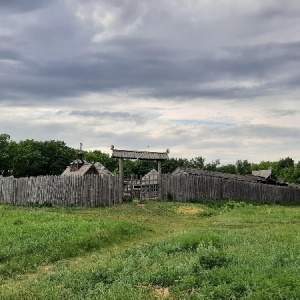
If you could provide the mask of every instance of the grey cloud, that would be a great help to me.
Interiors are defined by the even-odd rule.
[[[195,109],[194,101],[200,98],[204,101],[234,99],[244,101],[245,105],[251,100],[279,98],[283,101],[293,99],[299,92],[300,74],[299,70],[300,56],[299,22],[300,6],[298,0],[292,0],[284,5],[275,0],[257,2],[253,6],[251,1],[227,1],[211,2],[204,6],[202,1],[171,1],[83,0],[28,0],[24,1],[2,0],[0,6],[0,106],[9,106],[53,107],[66,113],[72,123],[70,116],[93,119],[104,118],[120,121],[128,120],[142,131],[144,123],[160,121],[154,112],[133,112],[126,108],[124,112],[114,111],[114,105],[105,106],[105,111],[101,111],[101,104],[106,101],[126,101],[134,104],[139,99],[165,103],[164,108],[176,102],[191,101],[191,110]],[[115,144],[129,149],[134,148],[143,149],[148,146],[156,148],[179,147],[194,151],[224,149],[229,153],[230,147],[241,153],[253,147],[260,153],[268,153],[269,145],[247,145],[252,138],[279,142],[271,151],[281,151],[284,144],[298,146],[299,132],[297,128],[272,127],[265,124],[249,125],[246,120],[239,126],[235,124],[198,124],[196,119],[193,125],[200,128],[193,133],[187,131],[184,124],[174,121],[172,129],[163,137],[157,137],[145,129],[142,135],[132,130],[128,133],[91,130],[92,126],[81,126],[52,123],[36,128],[30,123],[19,124],[12,119],[1,123],[1,128],[14,136],[11,130],[25,138],[62,138],[71,146],[77,145],[78,136],[87,136],[86,147]],[[263,112],[268,116],[286,116],[298,113],[298,106],[294,110],[275,107]],[[108,100],[103,97],[96,98],[98,94],[121,95]],[[94,106],[84,106],[84,101],[94,101]],[[94,43],[96,35],[105,37]],[[84,17],[78,17],[79,11]]]
[[[293,116],[299,114],[300,114],[300,110],[298,109],[271,109],[273,110],[269,110],[268,113],[273,116],[277,117],[282,116]]]
[[[145,49],[143,57],[137,58],[133,53],[130,58],[125,53],[96,55],[89,57],[85,60],[70,62],[32,65],[28,64],[27,72],[33,77],[32,83],[28,82],[26,86],[20,85],[20,91],[22,90],[46,97],[60,95],[76,96],[88,91],[99,92],[107,92],[116,89],[141,89],[146,96],[190,98],[204,97],[221,98],[247,98],[270,93],[270,87],[278,87],[278,80],[275,72],[285,71],[289,66],[292,70],[298,67],[298,55],[299,43],[281,45],[271,45],[262,47],[246,49],[230,49],[229,56],[223,59],[218,59],[213,55],[195,59],[175,62],[166,58],[162,59],[148,55],[148,51],[155,51]],[[214,81],[223,80],[266,80],[267,84],[252,89],[239,87],[231,88],[223,88],[213,87]],[[212,88],[208,89],[200,86],[207,82],[211,83]],[[163,55],[168,56],[164,50]]]
[[[14,0],[1,0],[0,5],[0,10],[1,10],[18,13],[33,11],[44,7],[48,5],[50,1],[44,0],[28,0],[24,1]]]
[[[173,133],[175,135],[156,138],[152,137],[150,132],[145,131],[143,135],[138,132],[134,130],[121,134],[114,132],[103,132],[96,134],[97,138],[104,140],[109,141],[116,147],[114,148],[134,150],[164,151],[168,148],[172,148],[172,147],[177,145],[179,141],[183,142],[189,138],[186,135],[180,134],[180,136],[176,136],[176,132]]]
[[[138,125],[144,124],[149,117],[150,116],[146,117],[146,116],[139,113],[119,112],[98,111],[94,110],[87,110],[89,111],[83,110],[72,110],[70,111],[61,111],[58,113],[67,113],[68,115],[75,116],[87,117],[100,118],[110,119],[112,122],[116,120],[121,120],[130,121],[135,123]]]
[[[276,140],[281,139],[300,139],[300,128],[286,127],[274,126],[262,124],[250,125],[245,124],[245,125],[236,126],[230,127],[225,127],[219,128],[219,132],[218,135],[226,137],[226,136],[230,136],[235,137],[239,139],[244,139],[245,137],[250,138],[257,138],[268,139],[268,138]]]
[[[5,74],[5,79],[0,84],[0,101],[10,99],[8,90],[12,90],[17,94],[34,99],[55,101],[56,97],[77,97],[89,92],[99,92],[108,93],[117,90],[125,90],[130,94],[130,90],[140,90],[145,97],[175,98],[188,100],[201,97],[223,99],[255,98],[259,96],[277,92],[278,88],[286,89],[292,85],[297,91],[300,42],[261,44],[257,45],[223,46],[211,49],[203,48],[200,39],[197,43],[191,35],[191,45],[175,47],[161,43],[160,31],[155,36],[148,33],[144,36],[138,31],[122,36],[117,35],[110,39],[99,44],[93,44],[91,40],[97,29],[87,26],[83,26],[81,22],[64,2],[58,2],[45,10],[38,13],[39,25],[24,22],[23,28],[18,28],[21,39],[6,48],[0,48],[0,54],[19,61],[21,65]],[[143,16],[146,25],[153,16],[144,2],[136,7],[129,13],[131,5],[125,5],[121,1],[104,4],[109,8],[118,10],[117,28],[125,24],[131,24],[139,15],[139,11],[146,11]],[[261,86],[252,88],[236,87],[214,87],[214,83],[222,80],[245,81],[266,81]],[[162,22],[170,21],[169,25],[175,22],[169,12],[161,10],[168,18]],[[24,47],[22,51],[16,50],[15,46],[17,42]],[[211,83],[211,88],[203,87],[203,83]],[[185,30],[195,30],[189,25]]]
[[[282,5],[282,3],[276,1],[272,1],[272,2],[268,4],[267,2],[265,6],[262,6],[261,10],[259,11],[258,12],[257,16],[267,21],[271,19],[271,20],[279,18],[283,18],[287,17],[290,19],[294,17],[298,18],[298,14],[300,10],[299,2],[296,0],[292,0],[288,2],[287,1],[286,5]]]
[[[17,52],[10,49],[0,49],[0,60],[2,59],[6,60],[19,61],[21,60],[21,57]]]

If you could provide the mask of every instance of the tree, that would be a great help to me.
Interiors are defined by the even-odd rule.
[[[227,164],[229,165],[225,165],[218,167],[217,166],[217,171],[224,173],[235,174],[237,173],[236,166],[232,164]]]
[[[201,156],[193,158],[192,158],[189,163],[189,167],[194,168],[200,169],[204,169],[205,163],[205,158],[204,158]]]
[[[178,167],[190,167],[190,163],[187,159],[177,158],[170,158],[170,159],[163,161],[162,166],[162,173],[169,174],[167,173],[171,173]]]
[[[217,170],[217,166],[220,165],[220,159],[215,159],[217,160],[213,161],[212,162],[205,165],[205,170],[211,171],[215,171]]]
[[[41,146],[40,142],[36,142],[33,140],[24,140],[26,141],[21,141],[15,145],[13,153],[12,168],[12,172],[15,177],[35,176],[40,175],[44,175],[43,170],[45,167],[46,163],[43,159],[42,154],[40,150],[40,146]]]
[[[262,161],[258,164],[251,163],[253,164],[251,164],[251,168],[253,171],[266,170],[272,169],[273,170],[277,168],[277,163],[275,162],[276,163],[269,161]]]
[[[40,144],[40,151],[43,158],[45,160],[44,169],[41,175],[60,175],[64,170],[75,158],[77,154],[76,150],[67,146],[63,141],[56,141],[53,140],[49,141],[45,141]]]
[[[237,174],[241,175],[245,175],[250,174],[252,173],[251,166],[251,164],[247,161],[249,160],[243,160],[243,161],[239,159],[240,160],[237,160],[236,164]]]
[[[285,158],[281,158],[277,163],[276,169],[274,170],[277,177],[281,180],[285,182],[298,182],[299,180],[299,173],[297,172],[297,168],[295,168],[295,164],[293,159],[289,157]]]
[[[277,165],[278,170],[280,170],[286,168],[294,168],[294,160],[292,158],[288,157],[284,159],[281,158],[278,162],[278,167]]]
[[[9,175],[10,171],[10,157],[9,152],[10,136],[7,134],[0,134],[0,175],[7,176],[5,175]]]
[[[152,160],[134,160],[132,166],[131,171],[131,175],[132,175],[139,176],[137,177],[143,176],[153,169],[156,169],[157,171],[157,162]]]
[[[26,140],[12,144],[10,148],[11,163],[11,172],[14,177],[20,177],[46,175],[60,175],[63,171],[76,157],[76,150],[66,146],[64,142],[60,141],[45,141],[45,142],[30,140]]]
[[[114,158],[111,158],[108,154],[104,153],[99,150],[96,150],[92,151],[84,152],[84,156],[87,161],[92,163],[95,162],[99,162],[105,166],[106,168],[112,172],[114,172],[118,167],[118,160]]]

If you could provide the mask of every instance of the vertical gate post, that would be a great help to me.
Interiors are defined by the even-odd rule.
[[[159,160],[158,163],[158,176],[157,180],[158,188],[158,199],[161,200],[162,200],[162,178],[161,173],[162,175],[161,166],[161,160]]]
[[[119,158],[119,203],[122,203],[123,195],[124,180],[123,163],[123,159],[121,158]]]

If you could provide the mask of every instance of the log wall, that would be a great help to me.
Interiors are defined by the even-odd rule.
[[[102,177],[97,175],[89,175],[87,176],[45,176],[24,178],[0,177],[0,204],[28,205],[32,204],[58,206],[83,206],[87,207],[108,206],[121,203],[119,195],[119,177],[106,175]],[[176,175],[166,175],[162,174],[159,179],[159,187],[158,192],[160,200],[170,200],[182,202],[191,202],[199,199],[214,200],[232,200],[254,202],[293,204],[300,204],[300,189],[296,188],[270,185],[222,178],[210,176]]]
[[[91,175],[87,176],[45,176],[24,178],[0,177],[0,204],[28,205],[32,204],[39,205],[64,206],[85,206],[89,207],[106,206],[110,206],[119,203],[118,186],[118,178],[111,176],[106,176],[102,177],[97,175]]]
[[[170,175],[161,175],[161,186],[160,195],[163,200],[171,199],[175,201],[188,202],[199,199],[218,200],[232,200],[265,203],[299,204],[300,204],[300,189],[291,187],[271,185],[266,184],[249,182],[240,180],[227,179],[218,177],[208,176],[178,175],[174,176]]]

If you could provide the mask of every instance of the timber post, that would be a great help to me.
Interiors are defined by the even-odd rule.
[[[123,159],[121,158],[119,158],[119,203],[122,203],[123,195],[124,180],[123,163]]]

